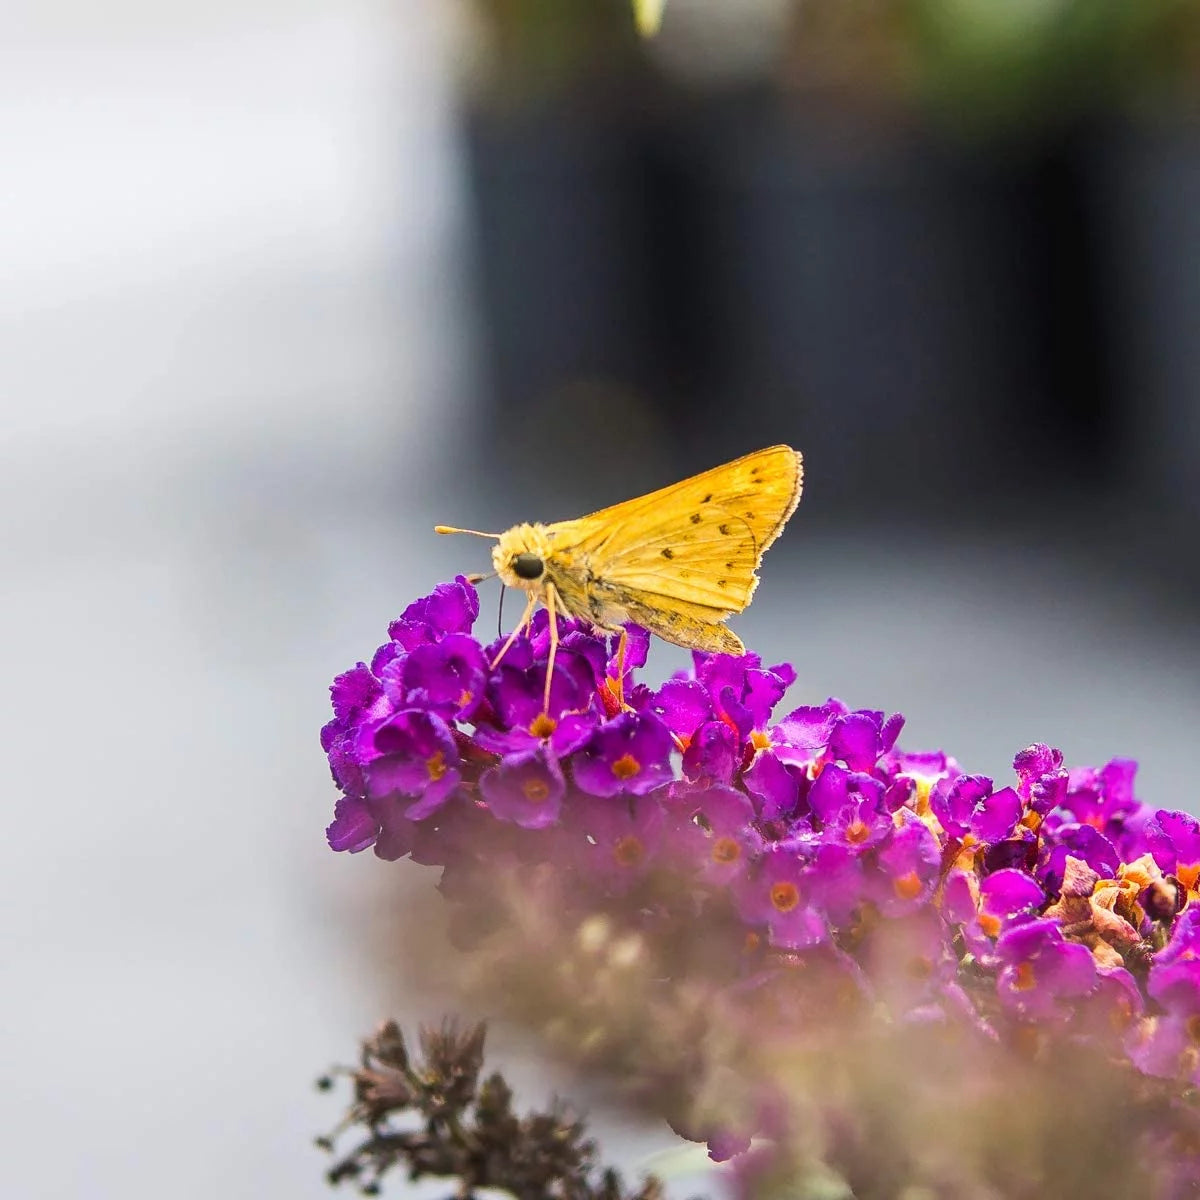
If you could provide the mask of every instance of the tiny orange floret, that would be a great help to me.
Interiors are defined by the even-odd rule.
[[[522,791],[527,800],[533,803],[542,803],[548,796],[550,791],[549,784],[543,779],[533,778],[525,781],[522,786]]]
[[[980,913],[978,919],[978,923],[981,930],[986,936],[994,938],[999,935],[1001,927],[1001,921],[999,917],[989,913]]]
[[[611,769],[614,776],[622,781],[637,776],[641,769],[640,763],[632,754],[627,752],[612,763]]]
[[[931,779],[922,776],[914,777],[915,789],[915,796],[912,810],[920,817],[926,816],[930,810],[930,799],[933,783]]]
[[[1026,961],[1016,965],[1014,987],[1020,991],[1027,991],[1033,989],[1036,985],[1036,978],[1032,962]]]
[[[623,867],[635,867],[645,858],[645,848],[640,839],[633,835],[627,835],[618,839],[613,845],[613,859]]]
[[[917,898],[922,892],[923,884],[916,871],[910,871],[894,880],[893,887],[896,895],[901,899],[910,900]]]
[[[848,842],[855,845],[865,842],[870,835],[870,830],[868,825],[860,819],[855,819],[847,825],[845,835]]]
[[[1188,890],[1195,890],[1200,877],[1200,862],[1188,864],[1180,864],[1176,867],[1175,876]]]
[[[607,717],[612,718],[622,711],[623,703],[619,682],[607,676],[599,685],[597,692]]]
[[[750,740],[756,751],[761,750],[769,749],[772,743],[770,738],[767,732],[762,730],[752,730],[750,736]]]
[[[721,837],[714,841],[711,852],[711,860],[720,865],[726,865],[738,861],[741,856],[741,847],[735,839],[728,837]]]
[[[778,881],[770,888],[770,899],[773,906],[779,911],[785,913],[794,910],[800,902],[800,893],[796,885],[790,881]]]
[[[426,767],[429,778],[431,782],[436,782],[443,778],[447,770],[444,754],[440,749],[426,760]]]

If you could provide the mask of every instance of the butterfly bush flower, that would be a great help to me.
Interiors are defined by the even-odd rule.
[[[320,737],[339,796],[326,834],[331,848],[444,867],[443,892],[457,903],[499,904],[487,870],[502,862],[542,925],[619,912],[627,963],[655,947],[655,968],[622,984],[645,1023],[667,1007],[680,1023],[691,995],[699,1034],[677,1045],[680,1061],[698,1062],[697,1044],[720,1060],[721,1095],[740,1093],[736,1112],[717,1101],[700,1115],[661,1081],[696,1099],[705,1078],[665,1064],[650,1091],[678,1129],[699,1129],[716,1157],[726,1158],[786,1108],[777,1065],[803,1053],[835,1053],[840,1070],[876,1044],[850,1017],[904,1031],[912,1055],[906,1089],[955,1038],[958,1074],[978,1065],[977,1093],[996,1054],[1016,1052],[1018,1061],[1055,1063],[1072,1048],[1116,1073],[1123,1096],[1144,1098],[1153,1114],[1138,1145],[1155,1146],[1162,1168],[1147,1195],[1184,1195],[1179,1181],[1200,1179],[1193,1087],[1200,1087],[1200,822],[1189,814],[1150,807],[1135,797],[1135,763],[1118,758],[1098,768],[1067,768],[1059,751],[1040,743],[1017,752],[1009,781],[968,772],[944,752],[900,750],[901,716],[827,700],[776,711],[797,675],[789,664],[764,665],[758,655],[694,655],[692,668],[654,687],[637,680],[648,651],[645,632],[633,628],[622,656],[615,637],[560,619],[560,641],[546,703],[550,637],[544,611],[498,660],[503,641],[482,644],[472,632],[480,608],[474,587],[461,576],[410,605],[390,627],[386,644],[332,683],[333,716]],[[869,1137],[831,1085],[825,1108],[811,1118],[851,1179]],[[909,1165],[915,1179],[953,1191],[952,1167],[924,1160]],[[586,1000],[590,990],[563,966],[565,985]],[[873,1059],[875,1071],[906,1059],[894,1050]]]

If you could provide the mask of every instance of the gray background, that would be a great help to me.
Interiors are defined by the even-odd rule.
[[[22,4],[0,54],[4,216],[0,223],[0,483],[6,503],[2,605],[8,824],[2,855],[0,1192],[52,1198],[323,1196],[322,1160],[308,1140],[334,1122],[338,1103],[310,1091],[311,1078],[389,1011],[411,1020],[440,1010],[379,961],[379,937],[408,888],[429,889],[431,877],[412,867],[330,854],[321,837],[335,797],[317,740],[332,675],[370,653],[404,604],[456,570],[484,569],[484,545],[433,536],[434,521],[499,526],[512,519],[576,516],[584,500],[474,443],[484,396],[463,158],[453,113],[456,63],[465,53],[457,7],[353,0],[204,6],[182,14],[124,0],[93,9]],[[907,714],[906,746],[944,746],[971,768],[1001,775],[1022,745],[1048,739],[1076,763],[1136,755],[1144,800],[1193,809],[1200,645],[1194,609],[1144,567],[1120,510],[1064,496],[988,522],[807,524],[802,504],[738,630],[750,645],[798,664],[795,704],[830,695]],[[619,437],[597,438],[600,461],[585,498],[614,501],[674,474],[669,428],[630,458]],[[622,1123],[606,1117],[607,1149],[627,1164],[674,1143],[668,1129]],[[554,1082],[510,1037],[499,1047],[534,1103]],[[737,447],[776,440],[770,428],[747,430],[725,415]],[[682,661],[671,648],[655,647],[649,670],[658,679]],[[809,461],[810,495],[819,504],[824,463]]]

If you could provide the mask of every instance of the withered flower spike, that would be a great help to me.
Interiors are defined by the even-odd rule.
[[[363,1042],[360,1068],[335,1071],[352,1077],[355,1100],[333,1136],[318,1139],[318,1145],[332,1152],[336,1136],[356,1124],[369,1134],[326,1173],[331,1185],[353,1180],[363,1195],[379,1195],[384,1176],[399,1167],[412,1182],[427,1177],[457,1178],[456,1200],[472,1200],[482,1188],[506,1191],[520,1200],[541,1200],[549,1195],[566,1200],[661,1200],[661,1184],[649,1177],[637,1190],[626,1191],[616,1171],[598,1168],[596,1144],[585,1137],[584,1123],[557,1101],[546,1111],[521,1118],[512,1111],[512,1090],[498,1073],[481,1080],[486,1030],[482,1023],[463,1030],[448,1020],[439,1028],[423,1028],[419,1033],[420,1059],[414,1062],[398,1025],[389,1021]]]

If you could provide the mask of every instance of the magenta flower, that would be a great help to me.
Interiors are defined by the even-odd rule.
[[[1065,939],[1058,923],[1052,920],[1035,919],[1012,927],[999,937],[996,949],[998,958],[1003,965],[997,983],[1000,1000],[1023,1018],[1043,1020],[1069,1017],[1071,1010],[1071,1002],[1087,995],[1096,987],[1096,968],[1090,951],[1085,947]]]
[[[637,796],[616,804],[597,799],[582,800],[572,810],[571,825],[584,836],[572,840],[572,865],[592,874],[606,892],[624,892],[652,866],[662,846],[665,823],[663,811],[655,797]]]
[[[864,1006],[916,1038],[922,1029],[965,1037],[964,1072],[978,1048],[1081,1044],[1186,1106],[1186,1088],[1200,1083],[1200,819],[1139,801],[1131,760],[1068,770],[1059,751],[1039,743],[1017,752],[1007,783],[969,772],[942,750],[912,751],[896,746],[904,718],[827,699],[773,717],[796,673],[787,664],[765,667],[757,655],[694,655],[693,666],[655,688],[638,681],[649,647],[645,630],[633,630],[621,664],[615,636],[562,619],[547,704],[550,629],[544,611],[494,666],[502,642],[483,646],[472,632],[479,605],[474,588],[461,576],[405,608],[373,655],[333,680],[332,717],[320,733],[338,795],[326,836],[332,849],[439,866],[446,899],[501,922],[504,915],[480,883],[497,861],[514,870],[539,915],[576,918],[628,898],[621,919],[650,942],[701,948],[709,977],[687,980],[729,1020],[745,1013],[757,1035],[821,1037],[821,1021]],[[706,1127],[719,1154],[735,1153],[759,1130],[719,1120]]]
[[[753,870],[739,881],[735,894],[743,919],[753,925],[760,924],[768,928],[771,944],[792,949],[803,949],[820,944],[829,938],[830,930],[824,916],[812,902],[813,897],[808,887],[808,863],[797,847],[785,845],[773,848],[761,857]]]
[[[671,781],[673,776],[669,759],[673,746],[669,732],[659,720],[651,715],[625,712],[598,727],[573,759],[574,779],[584,791],[594,796],[608,797],[623,792],[643,795]]]
[[[563,775],[556,759],[540,747],[522,754],[512,754],[481,776],[480,789],[492,813],[497,817],[531,829],[545,828],[557,822],[565,790]]]
[[[935,785],[930,800],[932,811],[947,832],[958,838],[971,837],[975,842],[990,845],[1010,836],[1022,814],[1022,803],[1016,791],[1010,787],[994,791],[991,779],[976,775],[960,775],[952,779],[944,778]]]
[[[429,815],[446,800],[460,780],[459,757],[455,741],[445,722],[435,715],[418,708],[395,713],[379,722],[369,724],[361,729],[358,741],[358,757],[363,769],[368,795],[375,798],[398,794],[415,798],[405,813],[412,820]]]

